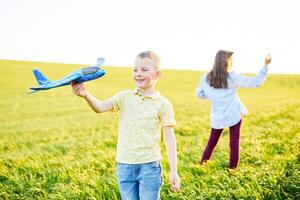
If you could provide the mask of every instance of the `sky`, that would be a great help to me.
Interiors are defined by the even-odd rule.
[[[163,68],[172,69],[186,69],[208,71],[212,68],[216,52],[221,49],[234,51],[233,70],[243,73],[257,73],[264,63],[264,56],[269,52],[273,58],[270,67],[269,73],[300,74],[300,59],[297,59],[299,51],[297,47],[300,46],[300,28],[299,24],[300,14],[297,0],[182,0],[25,0],[0,0],[0,59],[25,60],[93,65],[98,57],[102,57],[106,59],[104,66],[133,66],[136,55],[141,51],[152,50],[160,56],[163,62]]]

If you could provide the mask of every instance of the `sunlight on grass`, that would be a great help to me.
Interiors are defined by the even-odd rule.
[[[83,99],[73,95],[69,86],[27,95],[28,88],[37,84],[31,71],[34,66],[38,66],[49,79],[57,79],[83,66],[43,63],[7,61],[3,60],[0,64],[1,83],[0,98],[0,199],[120,199],[116,176],[115,148],[117,139],[118,113],[94,114]],[[170,191],[168,179],[168,164],[165,149],[162,144],[164,158],[162,162],[164,181],[161,194],[161,199],[300,199],[300,133],[300,76],[292,75],[270,75],[266,83],[258,89],[239,89],[240,97],[249,109],[251,115],[244,117],[241,136],[241,156],[240,165],[237,170],[227,170],[229,155],[229,132],[224,133],[211,160],[206,165],[201,167],[197,164],[209,136],[209,102],[195,98],[194,91],[201,73],[193,71],[179,71],[165,70],[158,84],[159,91],[173,103],[177,122],[175,130],[178,146],[178,164],[181,181],[181,191],[174,193]],[[104,67],[107,73],[103,78],[86,83],[89,89],[96,97],[103,99],[110,97],[120,90],[134,88],[131,75],[131,69],[125,68]]]

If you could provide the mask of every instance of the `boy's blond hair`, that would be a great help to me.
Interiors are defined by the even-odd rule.
[[[161,71],[161,60],[159,56],[155,53],[152,51],[142,51],[144,52],[140,52],[137,56],[137,58],[149,58],[153,60],[154,62],[155,60],[156,65],[155,69],[159,71]]]

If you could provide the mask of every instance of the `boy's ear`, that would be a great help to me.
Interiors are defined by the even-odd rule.
[[[156,72],[156,80],[158,80],[159,79],[161,75],[161,71],[160,70]]]

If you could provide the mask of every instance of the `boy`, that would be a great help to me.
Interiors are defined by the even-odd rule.
[[[133,78],[136,86],[136,90],[125,90],[118,93],[110,99],[104,101],[100,101],[89,93],[84,84],[72,84],[73,93],[85,99],[93,110],[98,113],[109,111],[120,111],[119,130],[119,134],[117,146],[117,154],[116,158],[117,164],[117,177],[122,199],[127,199],[131,200],[140,199],[159,199],[162,182],[162,173],[160,160],[163,158],[160,150],[161,126],[163,131],[170,167],[170,175],[171,189],[175,191],[179,190],[180,182],[177,170],[177,158],[176,141],[173,128],[176,124],[173,111],[172,104],[156,90],[155,85],[161,74],[160,61],[159,57],[152,51],[138,53],[134,66]]]

